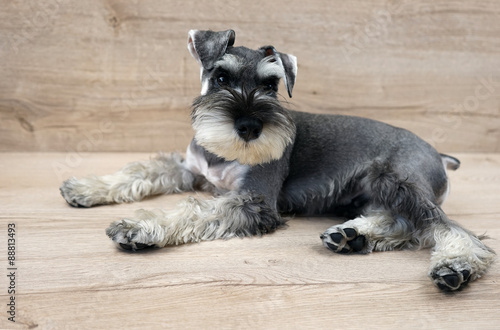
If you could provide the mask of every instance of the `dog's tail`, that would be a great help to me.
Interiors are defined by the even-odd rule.
[[[453,171],[457,170],[460,166],[460,162],[457,158],[444,154],[440,154],[444,168],[448,170],[453,170]]]

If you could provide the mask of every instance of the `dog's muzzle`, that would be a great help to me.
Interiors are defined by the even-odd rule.
[[[228,161],[236,160],[242,164],[253,165],[267,163],[281,158],[287,146],[293,143],[295,135],[295,125],[287,109],[283,108],[275,97],[270,97],[257,88],[251,91],[238,92],[229,88],[225,88],[199,97],[194,102],[191,117],[197,143],[208,151]]]

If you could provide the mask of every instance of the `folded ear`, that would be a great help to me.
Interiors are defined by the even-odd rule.
[[[197,61],[202,68],[209,70],[213,68],[215,62],[226,52],[227,48],[234,44],[235,37],[235,33],[233,30],[219,31],[221,32],[207,31],[191,30],[188,34],[188,40],[187,47],[191,54]]]
[[[277,52],[280,58],[285,71],[284,82],[286,87],[290,98],[292,97],[292,92],[296,79],[298,66],[297,68],[297,59],[294,55],[282,53]]]

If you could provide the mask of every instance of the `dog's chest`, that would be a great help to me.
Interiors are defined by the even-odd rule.
[[[187,149],[186,156],[186,168],[194,174],[203,176],[218,189],[224,190],[235,191],[239,190],[250,167],[247,165],[242,165],[236,161],[228,162],[218,162],[210,165],[203,150],[191,143]]]

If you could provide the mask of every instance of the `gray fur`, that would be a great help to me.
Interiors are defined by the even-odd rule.
[[[243,47],[234,47],[234,31],[213,32],[191,30],[189,34],[188,49],[200,65],[203,94],[194,101],[191,115],[195,136],[188,149],[185,161],[179,155],[163,156],[148,163],[135,163],[110,176],[68,180],[60,187],[64,197],[71,206],[84,206],[138,200],[150,194],[179,192],[200,189],[212,192],[216,197],[205,201],[190,197],[173,211],[141,211],[133,218],[113,222],[106,231],[107,235],[123,248],[135,250],[150,246],[162,247],[168,245],[239,236],[260,235],[282,227],[285,221],[279,214],[330,214],[344,216],[349,221],[329,228],[320,236],[326,248],[338,253],[383,251],[432,247],[430,276],[435,285],[445,291],[458,290],[484,274],[496,255],[475,235],[448,218],[440,206],[447,195],[449,186],[446,169],[456,170],[460,163],[453,157],[441,154],[411,132],[376,121],[352,116],[318,115],[287,110],[278,100],[278,81],[282,78],[290,98],[297,74],[296,58],[292,55],[277,52],[272,45],[253,50]],[[244,116],[248,122],[259,123],[262,129],[244,137],[236,124]]]
[[[234,43],[235,34],[233,30],[228,30],[226,31],[217,32],[209,31],[190,31],[189,35],[188,44],[188,49],[196,49],[195,53],[192,52],[193,56],[200,62],[204,69],[209,70],[213,68],[215,61],[220,57],[225,54],[227,47],[232,46]]]
[[[222,196],[208,200],[200,200],[190,197],[178,205],[177,209],[170,212],[161,210],[150,211],[140,210],[136,213],[134,219],[125,219],[113,222],[106,231],[107,235],[121,247],[128,250],[137,250],[149,246],[163,247],[167,245],[175,245],[214,239],[240,237],[259,235],[271,232],[283,226],[285,222],[279,214],[265,202],[263,196],[254,196],[247,194],[230,192]]]

